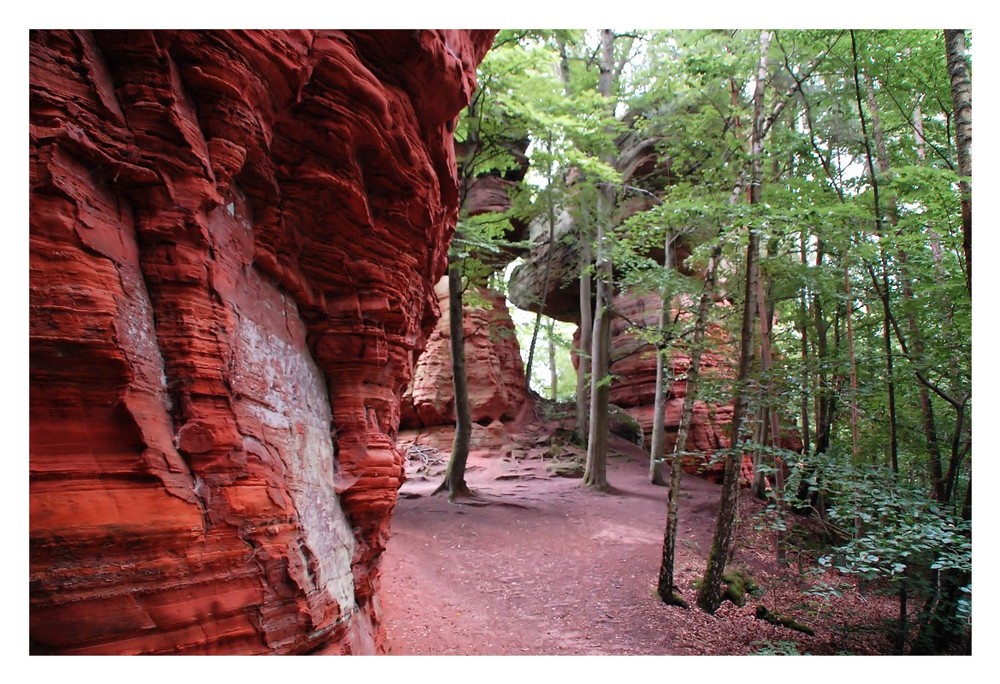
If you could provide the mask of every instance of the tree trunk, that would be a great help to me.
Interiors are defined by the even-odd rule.
[[[971,296],[972,264],[971,157],[972,130],[971,113],[971,81],[966,60],[965,30],[944,30],[947,66],[950,77],[954,110],[956,146],[962,204],[963,249],[965,253],[967,285],[968,290]]]
[[[852,296],[848,263],[845,257],[844,268],[844,280],[846,303],[846,322],[849,362],[851,397],[851,410],[850,419],[852,440],[851,444],[853,459],[857,462],[859,450],[858,414],[857,395],[858,388],[857,383],[857,365],[856,361],[852,320],[853,300]]]
[[[722,253],[721,232],[707,265],[704,288],[700,299],[693,337],[690,347],[690,361],[687,373],[685,395],[676,442],[670,458],[671,476],[668,500],[668,511],[657,588],[658,595],[663,602],[672,605],[686,605],[675,592],[674,564],[683,457],[690,428],[699,385],[701,356],[707,328],[708,316],[715,290],[717,265]]]
[[[586,486],[602,491],[611,489],[607,480],[607,465],[609,430],[608,408],[610,388],[609,368],[610,364],[610,337],[613,289],[611,260],[605,240],[605,223],[609,221],[614,207],[613,189],[605,185],[598,192],[596,273],[597,279],[597,303],[593,327],[591,371],[590,421],[586,463],[583,481]],[[602,55],[600,65],[599,92],[605,99],[612,101],[613,94],[613,33],[609,28],[601,31]],[[613,164],[613,158],[605,156],[603,161]]]
[[[890,460],[894,472],[898,472],[898,439],[893,362],[893,355],[890,330],[892,321],[887,261],[884,245],[881,239],[884,235],[880,189],[875,170],[875,158],[872,151],[872,138],[869,131],[867,118],[864,113],[857,43],[855,32],[850,30],[852,48],[853,70],[857,108],[861,126],[869,179],[872,190],[876,234],[880,238],[879,247],[882,269],[882,281],[880,285],[873,269],[869,266],[869,271],[876,291],[880,291],[883,308],[883,335],[886,363],[890,437]]]
[[[556,353],[554,319],[549,318],[547,329],[549,359],[550,377],[550,397],[553,402],[558,401],[558,370],[556,366]]]
[[[936,499],[941,500],[944,495],[944,483],[942,471],[942,462],[933,409],[929,389],[918,381],[917,386],[924,434],[928,452],[932,489]],[[922,358],[924,349],[923,335],[918,325],[912,304],[915,299],[909,267],[909,255],[901,248],[897,248],[896,253],[899,266],[901,289],[912,348],[917,359]],[[874,89],[869,78],[866,83],[868,105],[871,113],[871,126],[876,148],[876,162],[880,173],[885,174],[891,169],[884,134],[880,121],[878,105]],[[898,225],[898,216],[895,198],[890,196],[887,201],[889,221],[894,227]],[[898,460],[894,449],[892,455],[893,472],[898,472]],[[891,343],[886,341],[887,359],[891,353]],[[890,417],[895,415],[894,401],[890,408]],[[888,279],[883,279],[884,287],[888,288]],[[896,421],[892,421],[890,428],[894,430]],[[888,341],[888,320],[885,335]],[[891,359],[886,365],[891,369]],[[887,262],[883,257],[883,268]]]
[[[809,454],[811,438],[810,432],[809,401],[811,382],[809,357],[808,314],[807,292],[803,289],[800,299],[799,307],[799,319],[798,323],[801,340],[802,375],[801,382],[801,406],[800,406],[803,449],[803,454]],[[804,267],[808,264],[806,229],[803,228],[800,237],[800,256],[801,262]]]
[[[665,408],[668,391],[666,348],[666,341],[670,316],[671,289],[665,285],[661,291],[661,304],[656,351],[656,379],[653,421],[650,450],[649,480],[654,485],[663,486],[667,484],[663,475],[663,466],[665,454]],[[665,239],[664,276],[668,278],[673,267],[671,250],[672,232],[668,227]]]
[[[762,408],[761,415],[759,458],[755,465],[757,469],[763,460],[760,448],[768,444],[774,452],[771,460],[774,470],[774,485],[772,492],[777,518],[782,522],[784,518],[784,475],[785,461],[781,451],[781,436],[777,402],[773,399],[780,395],[780,388],[776,386],[772,371],[773,366],[772,349],[773,323],[774,318],[773,279],[762,275],[758,281],[758,309],[760,321],[761,347],[761,371],[765,396],[761,403]],[[767,498],[767,480],[763,474],[755,470],[754,477],[755,495],[762,499]],[[779,562],[785,561],[785,535],[781,530],[783,524],[778,526],[775,543],[776,557]],[[778,254],[778,241],[773,237],[768,244],[767,253],[769,260],[773,260]],[[767,287],[763,286],[766,279]]]
[[[725,566],[731,556],[733,535],[737,523],[740,468],[743,454],[740,445],[746,401],[746,383],[752,372],[760,234],[757,229],[751,229],[749,233],[745,271],[745,282],[739,365],[734,402],[730,450],[725,460],[720,508],[712,545],[697,600],[698,606],[712,615],[722,602],[722,583]],[[767,56],[771,34],[765,29],[760,36],[760,56],[753,99],[754,111],[751,150],[751,204],[758,204],[762,200],[764,101],[764,91],[767,73]]]
[[[592,285],[590,272],[592,256],[589,220],[585,219],[580,222],[579,248],[580,258],[580,285],[579,289],[580,311],[580,320],[577,353],[576,423],[575,430],[577,443],[586,449],[589,435],[589,387],[591,371],[592,305]]]
[[[529,396],[531,395],[531,377],[538,333],[541,325],[542,311],[544,310],[548,292],[555,244],[555,208],[552,196],[553,173],[551,155],[547,175],[548,183],[546,189],[548,228],[549,226],[546,257],[541,294],[529,348],[529,352],[525,370],[526,391]],[[549,141],[549,152],[551,153],[552,143],[550,136]]]
[[[449,263],[448,279],[449,287],[449,328],[455,402],[456,424],[453,445],[444,480],[434,493],[447,490],[450,502],[461,496],[469,496],[471,492],[464,478],[471,437],[471,414],[469,406],[468,388],[465,364],[463,317],[463,306],[461,266],[457,260],[452,259]]]
[[[591,395],[586,463],[583,481],[586,486],[604,492],[610,489],[607,477],[607,462],[609,431],[609,418],[608,409],[610,388],[609,373],[611,306],[610,262],[601,243],[604,235],[603,227],[599,224],[597,230],[597,303],[593,326],[591,365]]]

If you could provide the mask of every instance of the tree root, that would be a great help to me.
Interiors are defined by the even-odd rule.
[[[476,491],[465,486],[454,492],[450,492],[448,498],[449,503],[458,505],[477,506],[487,506],[492,504],[493,502],[481,496]]]
[[[666,605],[674,606],[686,609],[690,609],[690,605],[683,598],[679,592],[675,589],[666,597],[662,596],[658,591],[656,593],[657,597]]]
[[[777,626],[781,626],[801,632],[811,636],[815,635],[814,630],[808,626],[786,617],[773,613],[764,606],[759,604],[756,611],[756,618]]]

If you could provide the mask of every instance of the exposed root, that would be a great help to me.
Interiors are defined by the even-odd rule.
[[[769,623],[777,626],[781,626],[801,632],[811,636],[815,634],[814,630],[810,627],[794,620],[771,612],[763,605],[759,605],[756,610],[756,617]]]
[[[472,490],[467,487],[463,487],[457,491],[449,493],[448,502],[452,504],[472,506],[486,506],[490,505],[494,502],[479,495],[476,491]]]

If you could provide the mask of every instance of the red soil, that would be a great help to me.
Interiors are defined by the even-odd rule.
[[[524,457],[471,454],[466,479],[484,500],[451,505],[444,494],[432,496],[444,466],[413,461],[392,520],[392,533],[382,565],[384,621],[389,653],[402,655],[747,654],[777,646],[815,654],[888,653],[891,649],[883,621],[894,618],[894,600],[851,586],[830,603],[802,593],[822,580],[834,586],[845,581],[837,575],[807,573],[816,565],[799,553],[789,553],[790,566],[776,563],[773,533],[754,530],[762,505],[744,491],[740,509],[741,521],[734,563],[746,568],[762,589],[741,608],[726,601],[714,617],[699,610],[665,606],[655,595],[665,519],[667,490],[646,482],[647,456],[638,448],[614,437],[608,475],[614,492],[601,495],[582,486],[580,480],[553,476],[545,469],[540,447],[526,451]],[[676,578],[684,599],[695,605],[693,582],[701,576],[711,541],[720,492],[719,486],[685,474],[682,486]],[[753,615],[760,604],[815,628],[815,637],[764,622]],[[529,428],[528,443],[543,443]]]

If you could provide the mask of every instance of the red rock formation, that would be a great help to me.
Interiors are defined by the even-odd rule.
[[[480,288],[465,302],[463,323],[466,339],[466,367],[472,421],[474,421],[473,448],[494,446],[503,442],[505,433],[497,426],[486,432],[475,428],[514,419],[526,400],[524,370],[514,326],[502,295]],[[442,315],[414,369],[412,380],[403,397],[400,440],[431,445],[449,452],[454,431],[446,429],[426,430],[443,426],[453,427],[455,420],[451,354],[450,350],[447,278],[438,283],[436,290]]]
[[[34,653],[368,653],[380,651],[377,568],[402,472],[402,458],[393,445],[399,419],[399,397],[409,381],[412,364],[440,314],[432,286],[442,275],[458,205],[451,134],[455,117],[473,90],[475,67],[492,41],[492,32],[441,31],[34,31],[30,47],[30,639]]]
[[[611,372],[615,377],[610,390],[610,401],[626,409],[640,422],[647,437],[651,434],[654,413],[656,362],[653,348],[628,329],[630,321],[640,326],[655,328],[658,324],[661,297],[654,294],[640,295],[622,295],[615,298],[615,308],[625,316],[612,322],[612,359]],[[722,404],[696,401],[686,449],[701,454],[687,457],[683,463],[685,471],[721,481],[722,462],[711,463],[712,456],[721,450],[729,448],[733,408],[731,403]],[[669,369],[674,379],[669,388],[665,412],[665,447],[668,453],[675,447],[687,384],[686,374],[690,365],[690,356],[681,348],[671,357]],[[708,344],[702,354],[700,367],[703,378],[735,377],[732,359],[738,358],[735,343],[719,326],[708,327]],[[782,447],[799,452],[803,444],[793,429],[782,433]],[[749,483],[753,474],[752,458],[745,455],[742,470],[743,478]]]
[[[655,353],[652,347],[628,330],[630,324],[623,318],[616,318],[612,324],[612,359],[611,372],[615,377],[610,392],[610,402],[627,409],[640,423],[648,438],[652,430],[656,369]],[[705,474],[710,477],[721,473],[721,464],[706,466],[712,455],[730,445],[729,435],[733,408],[731,404],[719,404],[696,401],[686,449],[702,453],[702,457],[691,456],[684,461],[685,470],[693,474]],[[686,374],[690,364],[690,356],[680,350],[670,358],[670,371],[675,380],[670,384],[665,413],[666,439],[665,446],[668,453],[674,448],[687,385]],[[731,341],[718,326],[709,326],[709,343],[703,352],[700,366],[703,377],[731,377],[733,371],[730,360],[737,357]],[[630,322],[651,328],[658,325],[661,298],[656,294],[636,295],[616,296],[615,306]]]

